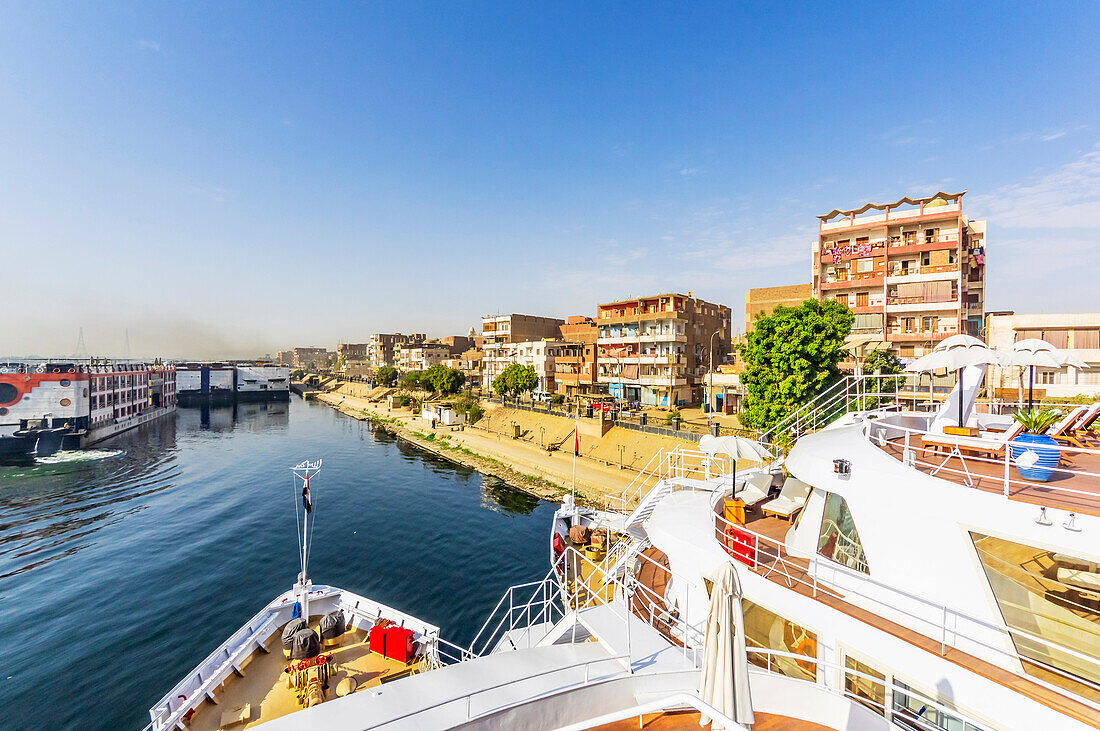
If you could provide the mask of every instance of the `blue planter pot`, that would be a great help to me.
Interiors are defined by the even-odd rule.
[[[1010,444],[1010,456],[1014,462],[1021,455],[1030,449],[1038,455],[1038,459],[1032,467],[1015,467],[1021,478],[1036,481],[1047,481],[1057,466],[1060,458],[1060,453],[1057,442],[1050,436],[1043,434],[1031,434],[1025,433],[1015,438]]]

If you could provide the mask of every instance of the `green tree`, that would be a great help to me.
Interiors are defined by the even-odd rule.
[[[375,381],[383,386],[391,387],[397,383],[399,376],[398,370],[390,366],[384,366],[377,369],[375,376]]]
[[[538,386],[538,377],[533,367],[513,363],[507,366],[504,371],[493,380],[492,385],[493,390],[499,396],[506,393],[514,395],[532,391]]]
[[[403,376],[400,382],[400,387],[405,390],[415,390],[421,388],[422,386],[419,373],[414,372],[408,373]]]
[[[427,383],[437,394],[449,394],[459,391],[465,380],[464,374],[456,369],[437,364],[432,366],[423,373],[420,380],[422,384]]]
[[[883,375],[895,375],[903,372],[902,364],[899,357],[893,351],[876,349],[866,354],[862,366],[864,373],[871,374],[880,373]]]
[[[797,307],[778,306],[770,315],[758,317],[739,350],[746,367],[740,378],[745,390],[741,422],[747,426],[764,429],[768,428],[810,400],[839,376],[839,363],[844,357],[843,345],[854,321],[854,315],[847,307],[833,300],[823,301],[807,300]]]

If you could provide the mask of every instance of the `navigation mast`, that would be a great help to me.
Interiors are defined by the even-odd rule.
[[[314,461],[304,461],[291,468],[294,475],[296,510],[297,516],[298,482],[301,482],[302,517],[300,527],[300,573],[293,589],[301,609],[301,616],[308,621],[309,617],[309,593],[313,585],[308,576],[308,562],[311,543],[311,536],[309,530],[313,502],[310,490],[310,480],[320,472],[323,460],[318,459]]]

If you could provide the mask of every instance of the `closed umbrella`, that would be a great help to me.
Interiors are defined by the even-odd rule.
[[[1001,354],[1002,365],[1007,365],[1025,367],[1029,368],[1028,391],[1028,409],[1032,409],[1033,401],[1033,383],[1034,367],[1060,368],[1066,366],[1080,369],[1088,367],[1085,363],[1070,353],[1056,349],[1053,345],[1042,339],[1031,338],[1016,342],[1010,351]]]
[[[700,691],[701,699],[739,724],[750,726],[754,720],[749,684],[744,625],[741,603],[742,590],[733,564],[725,562],[718,567],[711,592],[705,640]],[[699,726],[704,726],[712,720],[701,713]]]
[[[1001,360],[997,352],[987,346],[984,342],[972,336],[960,334],[947,338],[936,346],[933,351],[913,361],[904,368],[909,372],[923,372],[944,369],[957,371],[959,380],[959,427],[964,426],[963,401],[963,368],[973,365],[1001,364]]]
[[[733,462],[733,484],[735,489],[737,459],[748,459],[761,462],[768,460],[773,456],[771,452],[757,441],[734,435],[722,437],[717,437],[707,434],[700,439],[699,446],[701,451],[711,456],[722,454],[729,456]]]

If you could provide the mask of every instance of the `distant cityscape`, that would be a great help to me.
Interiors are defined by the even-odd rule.
[[[987,221],[972,220],[963,213],[964,191],[934,195],[831,211],[818,217],[818,236],[810,245],[810,282],[749,289],[745,296],[745,326],[779,306],[796,306],[807,299],[834,300],[849,307],[856,318],[845,346],[850,356],[840,367],[853,372],[870,351],[887,350],[906,360],[922,356],[947,337],[960,333],[981,337],[998,348],[1034,336],[1071,352],[1089,365],[1087,369],[1037,369],[1034,383],[1052,397],[1100,394],[1100,313],[1040,314],[985,311]],[[421,333],[375,333],[358,343],[341,343],[334,347],[296,347],[277,353],[277,361],[295,369],[321,369],[368,381],[383,366],[411,374],[440,364],[463,372],[468,386],[488,393],[494,379],[512,362],[533,368],[539,380],[532,399],[605,395],[629,403],[662,408],[704,404],[708,411],[735,413],[742,393],[738,376],[743,369],[735,353],[741,336],[732,332],[732,310],[728,305],[706,301],[687,291],[662,293],[603,302],[594,313],[561,317],[512,313],[482,316],[480,331],[432,339]],[[1017,371],[993,367],[986,381],[991,389],[1017,388]]]

